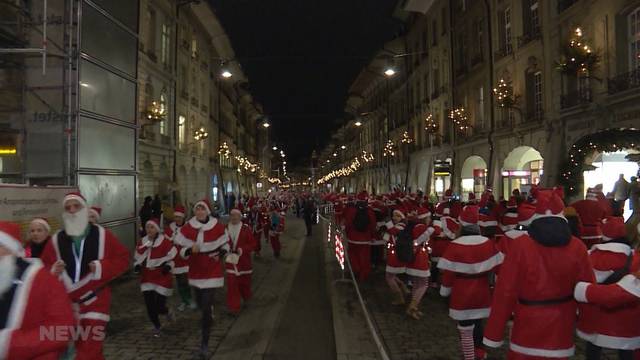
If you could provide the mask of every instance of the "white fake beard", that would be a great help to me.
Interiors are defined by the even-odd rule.
[[[87,227],[88,223],[88,211],[86,207],[81,210],[73,214],[66,212],[63,213],[62,216],[64,223],[64,229],[67,235],[72,236],[77,236],[82,235]]]
[[[0,257],[0,298],[2,298],[7,290],[9,290],[13,283],[16,267],[16,257],[13,255],[7,255]]]

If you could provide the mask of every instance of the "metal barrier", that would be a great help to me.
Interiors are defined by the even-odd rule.
[[[335,249],[335,257],[342,270],[342,279],[337,280],[351,283],[355,290],[370,332],[378,350],[381,359],[386,360],[390,360],[381,338],[373,322],[370,314],[366,306],[351,266],[348,255],[348,249],[345,245],[347,238],[342,228],[335,222],[334,217],[333,204],[323,205],[318,207],[317,216],[318,224],[321,221],[327,223],[327,241],[329,247]],[[348,272],[349,278],[345,278],[345,271]]]

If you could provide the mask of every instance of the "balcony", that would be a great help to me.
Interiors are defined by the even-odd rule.
[[[517,38],[517,42],[519,50],[521,48],[522,48],[531,42],[537,40],[541,39],[541,33],[539,29],[537,30],[532,32],[528,34],[523,34],[523,36]]]
[[[562,13],[563,12],[579,1],[577,0],[558,0],[558,13]]]
[[[612,95],[621,92],[629,90],[634,89],[640,88],[640,69],[636,69],[636,70],[626,73],[621,74],[613,78],[609,78],[607,82],[608,90],[608,94]]]
[[[561,109],[565,109],[573,107],[580,105],[588,104],[592,102],[592,93],[591,89],[584,89],[576,91],[566,94],[561,95]]]

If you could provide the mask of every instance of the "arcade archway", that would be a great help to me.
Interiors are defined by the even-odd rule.
[[[502,186],[503,192],[502,194],[505,199],[509,198],[513,190],[517,189],[522,193],[528,193],[531,185],[539,184],[543,173],[543,158],[539,151],[532,147],[528,146],[521,146],[512,150],[505,159],[502,169]]]
[[[487,165],[485,161],[481,156],[473,155],[467,158],[464,162],[461,171],[461,193],[463,201],[468,201],[469,193],[474,193],[478,199],[483,192],[484,192],[486,184]]]

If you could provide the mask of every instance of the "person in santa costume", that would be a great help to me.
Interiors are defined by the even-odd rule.
[[[66,195],[63,200],[64,210],[62,214],[64,229],[55,233],[44,249],[41,259],[54,275],[59,277],[66,287],[69,298],[77,309],[77,319],[81,328],[105,328],[110,318],[109,311],[111,300],[111,291],[109,283],[126,271],[129,266],[129,252],[110,231],[98,225],[89,223],[88,218],[89,209],[85,199],[79,192],[73,192]],[[102,359],[103,338],[99,337],[78,338],[75,343],[76,359]]]
[[[344,219],[346,234],[348,241],[348,256],[354,273],[359,281],[363,281],[367,280],[371,271],[371,244],[376,235],[376,217],[372,208],[368,206],[368,195],[366,191],[362,191],[357,196],[357,202],[354,207],[349,207],[345,210]]]
[[[285,226],[285,219],[284,212],[276,206],[272,208],[272,210],[269,219],[268,227],[269,229],[269,241],[271,245],[273,252],[275,258],[278,259],[280,256],[281,248],[280,235],[284,232]]]
[[[428,243],[431,236],[436,231],[431,225],[430,212],[427,208],[421,207],[417,209],[416,219],[417,223],[412,230],[414,260],[406,265],[406,273],[410,278],[413,284],[412,289],[411,300],[407,308],[406,312],[408,316],[419,321],[423,314],[419,309],[419,305],[427,289],[430,275],[430,271],[429,250]]]
[[[385,224],[388,217],[388,210],[383,202],[379,199],[374,201],[372,207],[376,220],[376,231],[373,239],[371,243],[371,260],[372,268],[376,268],[380,265],[384,265],[384,254],[386,242],[383,237],[386,230]]]
[[[585,199],[574,202],[570,206],[574,208],[578,214],[580,218],[582,226],[582,231],[581,238],[589,250],[594,244],[600,243],[602,239],[601,222],[606,217],[606,212],[602,207],[598,201],[598,195],[596,190],[590,187],[587,191]]]
[[[92,224],[98,224],[100,220],[101,216],[102,208],[94,205],[90,207],[89,212],[89,222]]]
[[[67,347],[69,339],[54,335],[64,332],[69,335],[75,326],[71,303],[62,284],[54,278],[38,258],[22,258],[23,250],[20,240],[20,226],[15,223],[0,221],[0,359],[45,359],[58,360]],[[104,335],[104,329],[96,335]]]
[[[513,315],[513,324],[508,355],[508,359],[541,359],[550,358],[567,359],[574,354],[574,330],[576,322],[577,305],[573,297],[573,290],[576,284],[581,281],[593,282],[595,278],[585,245],[578,239],[572,236],[567,223],[562,214],[564,207],[562,199],[555,192],[542,190],[537,193],[536,204],[536,213],[528,229],[528,235],[521,236],[510,244],[508,253],[501,267],[493,297],[490,316],[484,334],[484,344],[491,347],[501,346],[507,323]]]
[[[459,236],[449,245],[439,262],[438,266],[443,273],[440,294],[445,297],[450,297],[449,304],[449,316],[458,322],[458,329],[460,337],[462,354],[465,360],[473,360],[477,358],[483,358],[487,355],[482,346],[482,320],[489,316],[491,302],[490,279],[492,274],[503,261],[503,254],[497,250],[493,241],[486,237],[480,235],[478,206],[468,205],[463,208],[459,217],[460,227],[457,232]]]
[[[227,293],[227,307],[232,314],[239,314],[242,300],[247,301],[252,297],[251,288],[252,265],[251,254],[255,247],[255,242],[252,229],[241,221],[242,216],[239,209],[233,209],[230,213],[229,223],[227,226],[227,231],[229,235],[229,240],[230,252],[225,259],[226,263]]]
[[[505,231],[498,239],[497,244],[497,249],[506,256],[513,241],[519,237],[528,234],[527,231],[528,227],[532,221],[535,214],[536,207],[534,205],[524,202],[522,202],[517,209],[517,218],[515,218],[516,223],[513,227],[509,225],[509,230]],[[514,218],[510,216],[504,218],[506,222],[507,218],[510,225]]]
[[[405,295],[409,293],[407,286],[397,275],[406,273],[406,264],[400,261],[397,257],[395,248],[398,234],[406,228],[406,219],[405,210],[400,207],[393,209],[391,220],[386,225],[386,232],[383,237],[387,243],[387,255],[386,253],[387,263],[385,273],[385,279],[392,292],[393,296],[392,305],[405,305]]]
[[[181,247],[180,256],[188,261],[189,270],[188,275],[189,284],[194,288],[197,303],[202,313],[201,328],[201,345],[199,351],[199,356],[204,357],[208,356],[209,335],[213,321],[213,312],[214,290],[224,286],[224,276],[222,259],[229,250],[228,237],[225,226],[211,215],[211,207],[208,199],[197,201],[194,207],[194,216],[184,225],[180,229],[174,241]]]
[[[46,219],[37,217],[31,220],[28,230],[28,242],[25,251],[25,257],[30,258],[40,258],[45,247],[51,238],[50,234],[51,230],[50,224]]]
[[[153,332],[153,337],[159,337],[161,332],[161,326],[159,315],[166,315],[168,321],[172,321],[173,317],[167,306],[167,299],[172,293],[172,278],[171,271],[174,266],[174,259],[177,255],[177,251],[172,242],[160,229],[160,223],[159,219],[154,218],[146,222],[145,229],[146,235],[141,240],[134,254],[134,272],[141,273],[140,286],[144,298],[148,316],[154,327]]]
[[[640,301],[634,305],[614,308],[610,308],[589,304],[578,306],[580,311],[577,332],[578,336],[586,341],[587,360],[593,360],[600,359],[602,348],[617,349],[621,359],[633,359],[633,350],[640,348],[640,330],[638,326],[640,318]],[[637,270],[637,261],[634,262],[634,253],[626,238],[624,221],[622,217],[608,217],[603,220],[602,230],[603,234],[603,243],[594,245],[589,253],[597,284],[614,284],[630,273]]]
[[[182,312],[188,307],[192,309],[198,308],[192,298],[191,289],[188,280],[188,273],[189,269],[188,260],[180,256],[176,256],[174,260],[174,266],[172,270],[176,280],[176,288],[181,300],[178,310]],[[169,224],[165,231],[166,236],[171,240],[178,251],[182,248],[177,244],[176,239],[180,229],[185,223],[186,209],[181,205],[176,205],[174,209],[173,216],[174,221]]]
[[[261,241],[263,230],[263,226],[264,224],[262,220],[263,215],[261,213],[260,208],[257,203],[253,203],[251,209],[250,216],[251,226],[253,231],[254,243],[255,247],[254,249],[254,253],[256,257],[260,257],[261,245]]]

